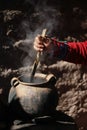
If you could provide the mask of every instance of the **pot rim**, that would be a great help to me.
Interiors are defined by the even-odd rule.
[[[16,77],[12,78],[11,82],[11,86],[14,86],[14,82],[15,80],[16,84],[21,83],[19,84],[30,86],[41,86],[46,84],[50,82],[51,78],[54,78],[56,80],[55,76],[52,74],[45,74],[41,73],[37,73],[36,72],[35,77],[39,76],[41,79],[41,77],[46,80],[40,83],[36,83],[26,82],[21,81],[21,79]]]

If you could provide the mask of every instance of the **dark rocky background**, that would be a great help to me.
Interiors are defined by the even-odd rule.
[[[78,41],[82,41],[87,39],[87,5],[85,1],[79,0],[43,0],[45,1],[37,0],[0,0],[0,111],[1,115],[5,115],[9,90],[11,88],[10,81],[13,76],[17,76],[28,70],[31,66],[33,62],[34,58],[34,53],[31,53],[31,47],[33,52],[32,44],[35,37],[38,33],[41,33],[42,29],[46,27],[48,30],[48,35],[52,36],[56,36],[59,40]],[[74,118],[78,126],[79,130],[87,130],[87,75],[87,68],[86,66],[71,64],[73,63],[68,63],[63,61],[59,61],[53,65],[49,65],[47,69],[45,67],[43,70],[44,73],[52,73],[57,77],[57,81],[56,86],[58,88],[59,94],[59,100],[58,104],[57,109],[62,111],[68,115]]]

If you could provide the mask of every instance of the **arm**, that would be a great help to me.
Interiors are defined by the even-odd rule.
[[[70,62],[77,64],[87,64],[87,41],[81,42],[66,42],[68,41],[64,42],[58,41],[55,39],[49,38],[45,38],[45,40],[42,38],[44,37],[38,36],[35,38],[34,45],[34,49],[37,51],[43,52],[45,53],[43,54],[48,53],[49,60],[48,58],[49,61],[50,59],[53,63],[53,61],[62,60]],[[47,59],[47,57],[45,58]]]
[[[87,64],[87,41],[81,42],[59,42],[58,40],[58,42],[55,40],[52,41],[52,42],[54,45],[54,52],[53,57],[55,57],[59,59],[59,60],[63,60],[77,64]]]

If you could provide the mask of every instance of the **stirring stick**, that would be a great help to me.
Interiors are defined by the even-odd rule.
[[[37,68],[38,64],[40,61],[41,52],[37,52],[36,60],[34,62],[31,75],[30,80],[30,82],[32,82]],[[43,29],[42,34],[42,35],[40,36],[45,37],[47,29]]]

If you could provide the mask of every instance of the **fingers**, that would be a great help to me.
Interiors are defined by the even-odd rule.
[[[41,36],[37,36],[35,39],[34,44],[34,49],[38,51],[43,51],[45,46],[44,47],[43,38]]]
[[[34,44],[34,48],[36,51],[40,51],[40,52],[44,50],[48,50],[48,49],[50,45],[50,40],[47,36],[43,37],[39,35],[35,38]]]

